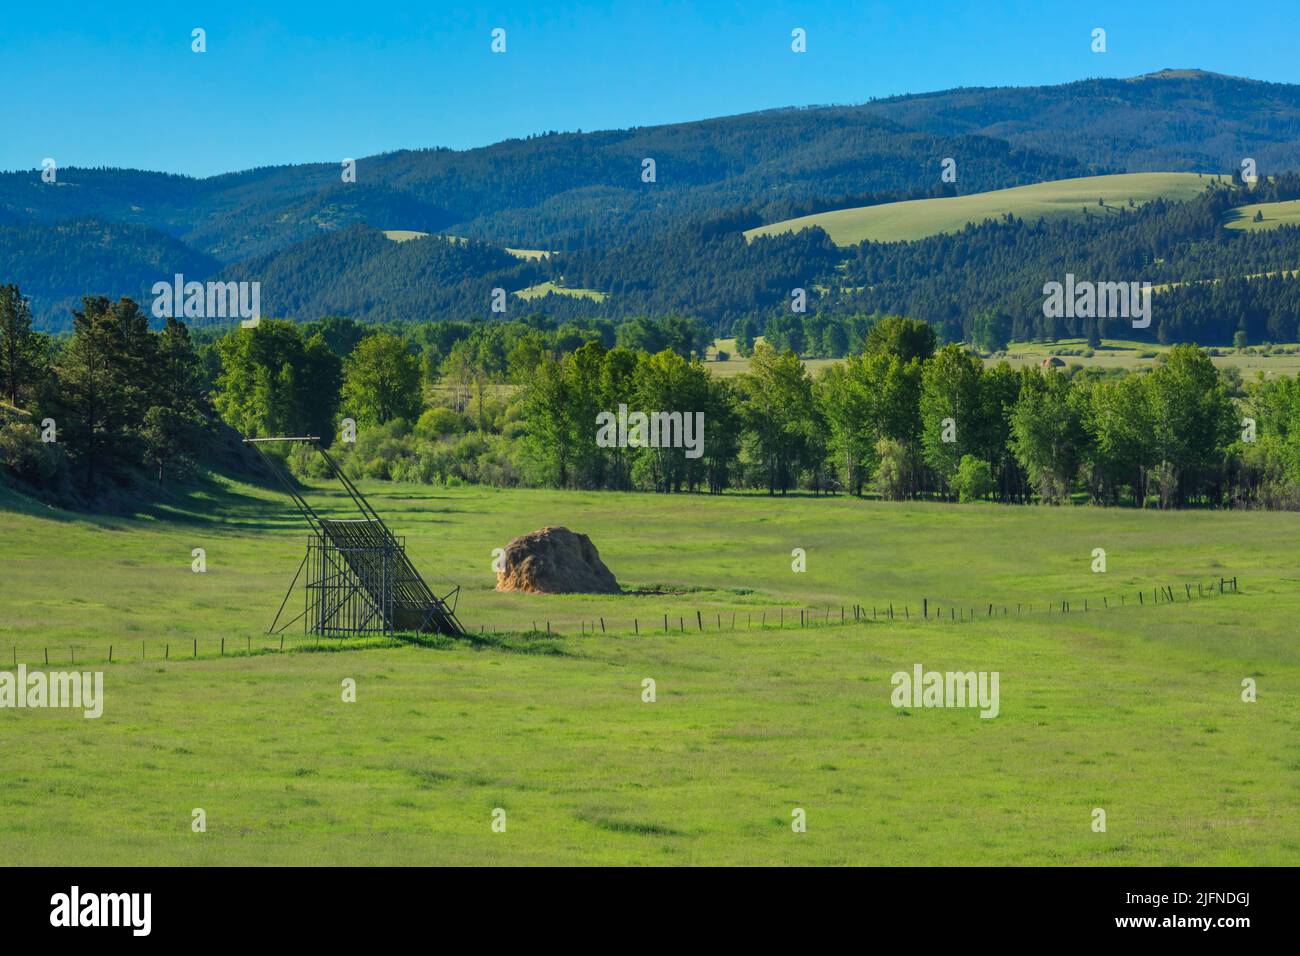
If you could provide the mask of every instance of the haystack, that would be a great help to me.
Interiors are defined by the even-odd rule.
[[[495,590],[534,593],[584,593],[615,594],[622,592],[614,576],[601,560],[598,551],[587,535],[573,532],[563,527],[547,527],[518,537],[510,541],[501,560],[503,569],[497,572],[498,582]]]

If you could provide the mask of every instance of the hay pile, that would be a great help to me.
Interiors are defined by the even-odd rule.
[[[618,594],[622,591],[614,576],[601,560],[589,537],[562,527],[548,527],[517,537],[508,544],[501,562],[504,569],[497,572],[497,591],[514,591],[551,594],[570,593]]]

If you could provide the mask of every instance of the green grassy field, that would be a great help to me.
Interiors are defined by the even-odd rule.
[[[598,302],[607,298],[607,294],[599,291],[579,288],[570,288],[559,285],[551,281],[547,281],[517,291],[512,294],[526,300],[530,300],[543,297],[551,293],[574,297],[591,299]]]
[[[1213,174],[1179,173],[1132,173],[1061,180],[949,198],[915,200],[830,211],[783,221],[748,230],[745,236],[771,235],[820,226],[837,245],[852,245],[864,240],[887,241],[915,240],[939,233],[958,231],[966,225],[1009,214],[1028,219],[1082,216],[1085,205],[1093,215],[1119,215],[1118,208],[1127,208],[1130,200],[1139,205],[1157,198],[1184,200],[1196,197],[1212,182],[1224,179]],[[1101,198],[1113,209],[1108,213],[1097,204]]]
[[[69,518],[0,494],[0,552],[7,607],[0,624],[0,661],[41,665],[48,646],[51,669],[106,658],[104,716],[94,721],[64,710],[1,710],[0,850],[28,864],[621,863],[666,864],[1294,864],[1300,861],[1300,656],[1295,635],[1300,515],[880,503],[841,499],[629,495],[365,485],[423,572],[463,584],[459,610],[474,639],[321,653],[298,634],[285,648],[263,633],[300,558],[304,532],[278,495],[240,485],[216,485],[172,507],[134,518]],[[490,552],[516,534],[554,523],[590,534],[629,594],[594,598],[495,593]],[[928,669],[1000,672],[1001,714],[891,707],[890,675],[920,662]],[[1236,576],[1242,593],[1185,600],[1183,584]],[[871,623],[838,625],[840,605],[875,608]],[[1151,606],[1151,587],[1173,584],[1177,603]],[[1108,573],[1090,573],[1092,548],[1107,548]],[[1258,703],[1239,700],[1244,677],[1258,679]],[[945,622],[915,620],[923,596]],[[1108,832],[1091,832],[1092,808],[1107,810]],[[207,573],[189,570],[194,547],[206,549]],[[807,811],[807,833],[791,832],[792,808]],[[190,832],[193,808],[207,812],[207,833]],[[794,547],[807,549],[807,572],[790,570]],[[503,633],[551,622],[552,636]],[[641,702],[643,679],[657,681],[657,702]],[[331,491],[311,496],[327,512],[341,503]],[[357,702],[341,701],[343,679],[357,681]],[[508,813],[505,834],[489,827],[496,807]],[[974,610],[974,621],[948,621],[953,606]],[[815,609],[815,626],[795,627],[801,608]],[[582,633],[603,616],[607,634]],[[1045,610],[1067,599],[1071,613]]]
[[[1168,351],[1170,346],[1123,340],[1103,340],[1101,348],[1093,350],[1092,355],[1066,353],[1087,350],[1086,339],[1067,339],[1052,343],[1012,343],[1005,354],[986,358],[986,365],[994,365],[1003,360],[1014,366],[1039,363],[1048,356],[1057,355],[1068,365],[1078,364],[1084,367],[1139,369],[1150,368],[1158,356]],[[1280,375],[1293,376],[1300,373],[1300,350],[1264,354],[1254,349],[1238,350],[1226,348],[1219,350],[1220,354],[1211,356],[1211,361],[1219,368],[1235,367],[1240,369],[1244,378],[1251,380],[1261,371],[1266,378]]]
[[[1232,210],[1224,224],[1227,228],[1248,231],[1256,231],[1274,229],[1282,225],[1300,225],[1300,199],[1280,202],[1247,205]],[[1262,220],[1255,223],[1254,218],[1257,212],[1262,213]]]
[[[1061,339],[1052,343],[1029,342],[1010,343],[1006,352],[985,357],[985,365],[994,366],[1005,360],[1014,367],[1040,363],[1050,356],[1059,356],[1067,365],[1101,368],[1150,369],[1158,355],[1168,351],[1169,346],[1125,340],[1104,340],[1092,355],[1081,354],[1087,349],[1086,339]],[[1264,354],[1255,349],[1239,350],[1224,348],[1210,359],[1218,367],[1237,367],[1248,381],[1260,373],[1267,377],[1300,375],[1300,350]],[[706,366],[712,374],[722,377],[733,377],[749,371],[750,361],[735,352],[735,339],[717,339],[707,355]],[[840,360],[830,359],[806,359],[803,364],[812,374]],[[726,361],[717,361],[719,349],[729,355]]]
[[[384,230],[384,234],[388,239],[398,242],[403,242],[431,235],[426,232],[411,230]],[[530,260],[539,259],[550,255],[549,251],[543,250],[502,247],[504,251],[513,256],[520,259]],[[462,243],[466,241],[463,237],[445,236],[443,238]]]
[[[706,358],[706,366],[711,373],[720,377],[733,377],[748,372],[750,368],[750,360],[738,354],[735,347],[735,338],[716,339],[713,346],[708,351]],[[813,374],[825,367],[840,361],[835,359],[804,359],[804,366]],[[727,361],[718,361],[718,351],[726,352],[728,356]],[[764,338],[758,335],[754,341],[761,342]]]

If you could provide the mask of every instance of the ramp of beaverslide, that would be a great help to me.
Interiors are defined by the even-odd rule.
[[[346,563],[356,582],[379,608],[386,607],[385,588],[391,593],[392,629],[399,631],[431,632],[458,635],[465,633],[453,611],[432,592],[408,558],[403,543],[394,537],[380,521],[369,519],[320,519],[321,532]]]

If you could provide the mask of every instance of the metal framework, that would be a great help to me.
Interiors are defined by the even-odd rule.
[[[314,436],[243,439],[258,450],[312,529],[304,558],[267,633],[278,633],[302,619],[305,632],[326,636],[385,635],[400,631],[428,632],[461,635],[465,633],[455,614],[459,586],[441,598],[434,594],[406,555],[404,539],[393,535],[378,514]],[[296,442],[312,444],[349,496],[362,517],[347,519],[321,517],[307,502],[293,482],[258,445],[272,442]],[[305,569],[303,612],[277,628],[280,619]]]

